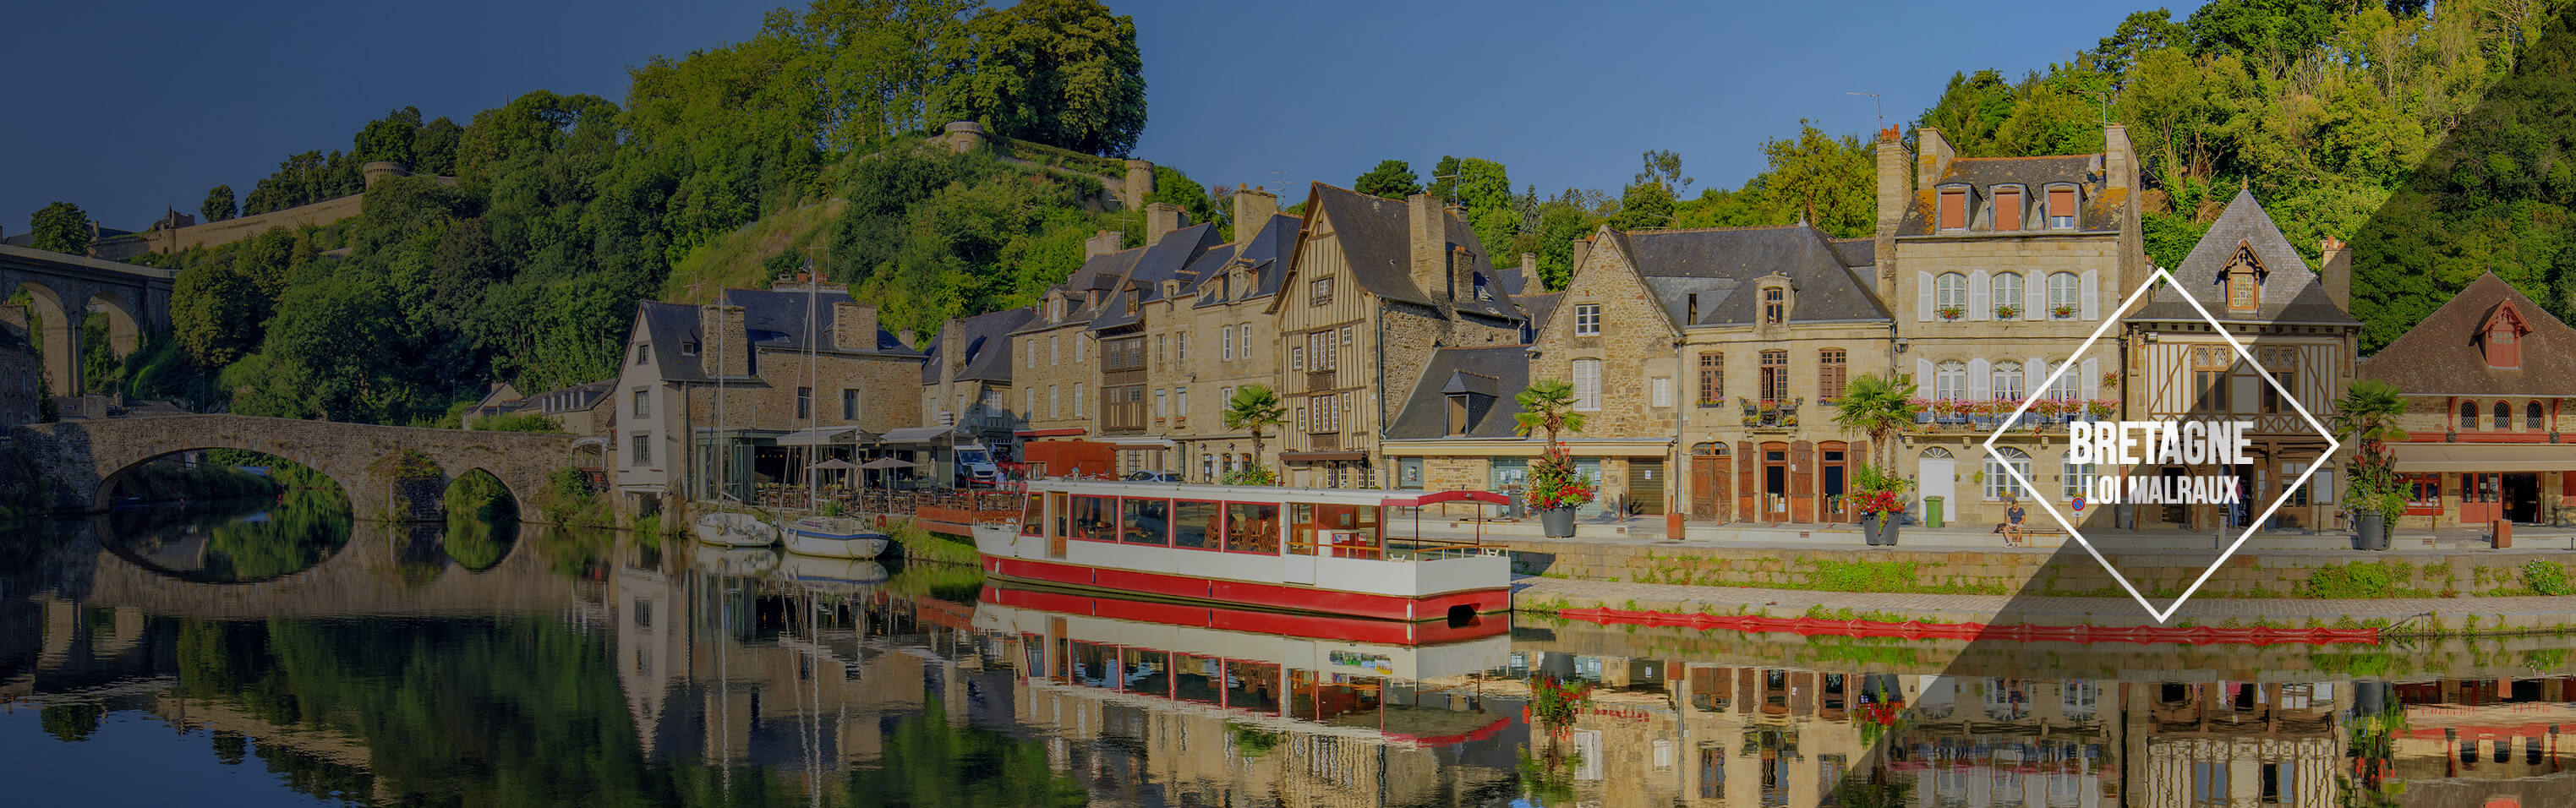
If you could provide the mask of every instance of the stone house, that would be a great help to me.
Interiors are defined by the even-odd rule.
[[[1007,457],[1017,441],[1015,432],[1026,425],[1011,396],[1014,367],[1009,333],[1034,319],[1034,308],[1022,307],[947,320],[929,343],[921,367],[921,407],[926,427],[951,427],[956,441],[979,443]]]
[[[1087,261],[1063,282],[1048,289],[1039,299],[1032,318],[1008,334],[1014,360],[1013,387],[1023,426],[1014,435],[1023,444],[1040,440],[1096,440],[1100,433],[1093,406],[1099,395],[1098,351],[1089,327],[1115,287],[1142,256],[1146,247],[1120,249],[1123,234],[1104,230],[1086,243]]]
[[[2409,437],[2392,446],[2398,472],[2405,477],[2410,493],[2404,526],[2484,525],[2496,521],[2551,522],[2576,500],[2576,399],[2569,381],[2576,378],[2576,331],[2490,272],[2473,281],[2454,298],[2359,366],[2359,377],[2392,383],[2403,394],[2409,410],[2399,423]]]
[[[1460,211],[1421,193],[1401,202],[1313,183],[1285,280],[1267,309],[1276,318],[1277,340],[1260,350],[1285,354],[1277,388],[1291,416],[1280,456],[1287,485],[1335,487],[1386,487],[1390,459],[1380,442],[1418,384],[1437,383],[1423,376],[1435,352],[1444,347],[1517,345],[1528,320],[1502,287],[1502,279]]]
[[[1112,281],[1083,331],[1096,351],[1097,375],[1087,381],[1098,395],[1094,408],[1097,438],[1116,447],[1118,473],[1177,472],[1183,463],[1175,435],[1187,429],[1191,386],[1181,369],[1199,364],[1193,357],[1189,318],[1174,316],[1174,308],[1197,299],[1187,291],[1193,278],[1189,268],[1226,247],[1213,224],[1189,224],[1178,206],[1158,203],[1147,207],[1147,245],[1138,249],[1123,275]],[[1203,358],[1206,345],[1203,333],[1198,350]],[[1201,386],[1201,397],[1213,391]]]
[[[806,464],[835,456],[886,450],[881,441],[887,433],[921,424],[920,369],[923,354],[878,325],[876,306],[854,302],[841,286],[800,278],[783,279],[769,290],[725,289],[712,304],[696,306],[649,301],[641,304],[615,389],[614,484],[627,507],[649,514],[675,498],[749,497],[756,483],[802,483]]]
[[[1147,373],[1157,402],[1169,391],[1172,420],[1163,432],[1174,445],[1167,469],[1195,482],[1215,482],[1228,472],[1254,464],[1276,466],[1283,436],[1277,427],[1263,428],[1265,457],[1254,458],[1249,429],[1225,429],[1222,413],[1237,390],[1254,384],[1278,388],[1281,360],[1274,317],[1267,311],[1286,275],[1286,260],[1302,221],[1297,217],[1278,214],[1276,196],[1259,188],[1233,194],[1235,239],[1204,251],[1183,273],[1178,294],[1159,296],[1144,312],[1151,340],[1171,340],[1170,362],[1154,364]]]
[[[1894,315],[1893,369],[1911,378],[1928,409],[1897,459],[1898,469],[1917,479],[1916,517],[1937,497],[1950,521],[2000,522],[2005,497],[2058,496],[2067,484],[2060,425],[2013,433],[1992,457],[1981,447],[1999,412],[2007,415],[2045,382],[2053,409],[2119,399],[2117,344],[2106,338],[2083,357],[2075,351],[2117,311],[2124,295],[2153,274],[2144,252],[2136,203],[2137,163],[2122,125],[2107,124],[2102,154],[1959,159],[1936,127],[1919,128],[1917,153],[1909,156],[1892,128],[1881,133],[1877,150],[1878,219],[1873,248],[1879,295]],[[2031,469],[2042,492],[2025,491],[1999,470],[2004,462]]]
[[[2180,265],[2170,270],[2177,282],[2159,289],[2124,318],[2125,418],[2135,420],[2229,417],[2252,422],[2253,466],[2234,471],[2246,481],[2244,502],[2229,513],[2217,505],[2139,506],[2135,522],[2140,527],[2169,526],[2201,531],[2246,523],[2282,494],[2288,494],[2272,525],[2280,527],[2331,527],[2335,469],[2321,469],[2306,487],[2289,491],[2286,485],[2323,458],[2330,442],[2297,413],[2302,407],[2322,425],[2351,377],[2360,323],[2348,314],[2350,274],[2348,256],[2339,244],[2326,244],[2323,271],[2312,271],[2249,192],[2240,191]],[[2260,365],[2246,362],[2199,312],[2204,310],[2225,325]],[[2063,467],[2069,491],[2107,467]],[[2152,472],[2172,476],[2220,473],[2173,464]],[[2268,375],[2293,395],[2296,407],[2263,379]],[[2197,309],[2183,298],[2186,293],[2201,306]],[[2125,474],[2150,473],[2132,467]]]

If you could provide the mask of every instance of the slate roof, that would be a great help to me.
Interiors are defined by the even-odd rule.
[[[1528,317],[1533,331],[1545,331],[1563,296],[1561,292],[1546,292],[1523,295],[1515,295],[1514,302],[1521,307]]]
[[[2429,316],[2358,366],[2358,378],[2385,380],[2409,395],[2509,395],[2564,396],[2571,380],[2576,378],[2576,331],[2490,272],[2477,279]],[[2520,368],[2509,369],[2489,367],[2477,342],[2482,327],[2498,308],[2510,303],[2531,331],[2520,338]]]
[[[2200,320],[2199,314],[2182,298],[2185,292],[2202,303],[2211,315],[2223,320],[2354,325],[2359,322],[2329,299],[2320,281],[2250,193],[2241,189],[2180,265],[2171,270],[2177,283],[2158,290],[2150,300],[2126,319],[2130,321]],[[2260,284],[2258,310],[2232,314],[2226,307],[2223,273],[2241,244],[2249,248],[2265,271]]]
[[[1471,393],[1470,426],[1463,438],[1518,438],[1514,416],[1520,409],[1513,397],[1529,385],[1527,347],[1507,344],[1503,346],[1447,347],[1435,350],[1403,408],[1385,433],[1392,439],[1426,439],[1450,437],[1447,433],[1447,393],[1454,391]]]
[[[1788,278],[1795,293],[1793,322],[1850,322],[1887,321],[1893,319],[1877,298],[1852,275],[1842,253],[1823,232],[1803,223],[1787,226],[1625,232],[1610,230],[1609,247],[1620,250],[1658,298],[1671,321],[1684,327],[1753,325],[1761,315],[1751,287],[1758,278],[1777,273]],[[1691,294],[1698,294],[1698,320],[1685,323]]]
[[[1010,381],[1013,365],[1009,360],[1008,335],[1036,316],[1033,307],[1020,307],[953,319],[944,325],[940,334],[934,337],[924,355],[922,383],[929,386],[940,382],[939,375],[946,365],[944,353],[950,330],[954,329],[964,343],[965,357],[953,380]]]
[[[2102,154],[2014,157],[1954,158],[1935,182],[1917,189],[1915,201],[1897,227],[1896,236],[1933,234],[1935,206],[1941,186],[1964,185],[1970,186],[1968,233],[1993,231],[1992,188],[2003,185],[2021,185],[2027,190],[2022,231],[2047,232],[2038,203],[2050,183],[2077,183],[2083,212],[2075,232],[2116,232],[2120,225],[2120,212],[2130,196],[2128,190],[2107,188]]]
[[[1416,286],[1411,277],[1411,221],[1407,202],[1363,194],[1316,182],[1312,187],[1312,201],[1330,221],[1355,280],[1365,290],[1380,297],[1437,306],[1430,294]],[[1464,246],[1472,257],[1467,278],[1478,276],[1497,282],[1498,274],[1471,228],[1461,217],[1442,212],[1448,244]],[[1512,320],[1526,319],[1507,294],[1495,294],[1491,300],[1479,300],[1470,295],[1461,295],[1454,305],[1459,311]]]
[[[1832,240],[1832,245],[1847,267],[1857,267],[1872,266],[1876,265],[1875,246],[1875,239],[1867,237],[1859,238],[1840,238]]]
[[[1098,308],[1086,304],[1090,292],[1099,290],[1102,304],[1108,303],[1112,297],[1109,293],[1147,251],[1147,247],[1136,247],[1091,257],[1062,283],[1049,288],[1038,305],[1039,316],[1035,316],[1012,333],[1039,331],[1073,325],[1087,325],[1099,313]],[[1049,323],[1042,315],[1051,302],[1069,294],[1076,298],[1076,303],[1068,308],[1063,320]]]
[[[1191,293],[1198,295],[1194,307],[1210,307],[1277,294],[1284,281],[1288,257],[1302,224],[1301,217],[1275,213],[1239,249],[1233,244],[1223,244],[1207,251],[1189,267]],[[1239,261],[1251,268],[1254,289],[1236,291],[1233,300],[1221,299],[1227,287],[1217,279]]]
[[[813,347],[819,352],[870,353],[919,357],[922,351],[904,345],[888,330],[879,327],[874,349],[841,349],[832,342],[836,303],[852,301],[845,291],[818,292],[727,289],[719,294],[719,303],[743,307],[745,327],[749,334],[746,341],[759,348],[804,350],[807,346],[809,312],[813,330]]]
[[[655,362],[663,379],[671,381],[701,381],[708,378],[696,357],[684,356],[678,346],[689,343],[704,344],[701,338],[699,308],[695,305],[643,300],[639,305],[640,327],[647,332],[647,340],[657,347],[652,351],[651,361]]]
[[[1139,291],[1139,304],[1163,300],[1164,280],[1191,280],[1186,269],[1208,252],[1225,244],[1219,237],[1214,224],[1203,223],[1172,230],[1151,244],[1139,249],[1136,260],[1130,265],[1126,274],[1108,287],[1102,310],[1095,313],[1088,328],[1095,331],[1110,329],[1139,322],[1139,314],[1130,313],[1120,300],[1130,288]]]

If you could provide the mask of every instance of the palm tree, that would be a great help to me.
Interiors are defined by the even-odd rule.
[[[1576,403],[1573,388],[1562,380],[1543,379],[1534,381],[1514,398],[1522,411],[1514,415],[1518,433],[1525,436],[1535,429],[1544,429],[1550,451],[1558,447],[1561,432],[1581,432],[1586,415],[1573,409]]]
[[[2387,441],[2406,439],[2406,432],[2397,426],[2398,419],[2405,414],[2408,405],[2398,388],[2389,382],[2373,379],[2357,379],[2350,384],[2344,397],[2335,402],[2335,412],[2329,419],[2331,428],[2348,440],[2354,441],[2358,460],[2365,465],[2373,465],[2383,455]]]
[[[1275,392],[1265,386],[1256,384],[1239,388],[1231,399],[1227,401],[1221,416],[1224,429],[1249,429],[1255,464],[1260,464],[1263,454],[1262,428],[1282,424],[1287,413],[1284,405]]]
[[[1916,419],[1919,407],[1911,401],[1918,390],[1915,384],[1897,377],[1863,375],[1849,381],[1837,402],[1834,421],[1846,430],[1862,432],[1871,438],[1875,457],[1882,469],[1892,468],[1897,434]]]

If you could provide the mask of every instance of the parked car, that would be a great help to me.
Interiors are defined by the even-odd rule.
[[[1136,471],[1126,476],[1125,480],[1132,481],[1163,482],[1178,483],[1183,481],[1180,474],[1172,472]]]

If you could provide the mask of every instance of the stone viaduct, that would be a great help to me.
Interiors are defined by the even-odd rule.
[[[12,436],[51,488],[51,506],[58,510],[91,511],[109,506],[99,498],[108,480],[137,464],[173,453],[209,449],[241,449],[266,453],[307,465],[336,481],[350,498],[353,514],[360,520],[436,517],[435,506],[425,512],[419,506],[423,495],[434,501],[450,481],[478,469],[495,476],[521,505],[523,518],[549,472],[569,464],[574,435],[455,430],[210,414],[66,421],[17,427]],[[396,462],[408,451],[417,453],[439,469],[439,478],[405,482]]]
[[[42,321],[42,333],[35,336],[42,343],[47,378],[55,395],[77,394],[81,372],[80,320],[93,311],[107,315],[112,354],[121,358],[139,347],[143,333],[166,334],[170,328],[170,306],[176,271],[0,244],[0,297],[26,291],[32,299],[30,312]]]

